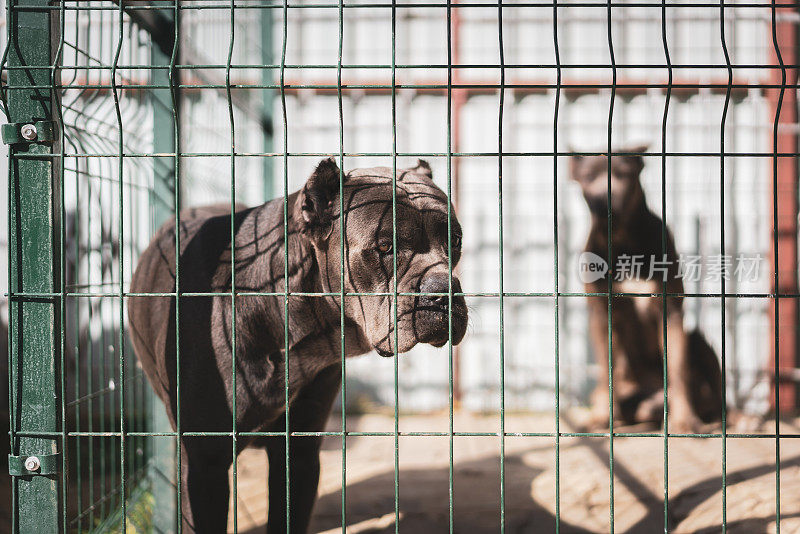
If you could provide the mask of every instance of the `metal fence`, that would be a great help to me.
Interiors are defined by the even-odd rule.
[[[611,89],[596,85],[609,75],[604,4],[585,6],[564,4],[555,18],[549,6],[505,4],[504,9],[507,92],[504,120],[504,281],[507,291],[545,293],[554,287],[552,264],[556,248],[551,229],[558,199],[560,288],[568,292],[582,292],[576,266],[588,231],[588,217],[576,186],[567,179],[569,150],[605,150]],[[396,12],[397,78],[404,84],[395,97],[371,86],[387,81],[391,42],[387,37],[362,45],[370,31],[391,33],[390,10],[347,9],[343,55],[343,83],[367,88],[343,91],[344,140],[355,166],[379,165],[392,152],[392,107],[397,108],[397,145],[402,167],[417,153],[427,154],[440,185],[445,186],[446,158],[447,146],[446,35],[446,10],[411,5]],[[720,20],[717,7],[667,4],[665,31],[673,58],[674,90],[665,124],[670,161],[666,167],[666,215],[681,253],[709,256],[720,249],[721,213],[706,199],[720,196],[717,159],[690,153],[714,153],[719,147],[719,122],[726,99],[719,66],[725,64],[719,36]],[[497,12],[493,7],[479,5],[456,9],[452,42],[455,59],[452,139],[459,217],[466,230],[460,278],[472,292],[497,292],[499,241],[493,222],[498,220],[497,204],[485,199],[496,194],[496,184],[486,176],[494,173],[499,93],[491,90],[498,82]],[[744,67],[769,62],[769,13],[762,9],[727,9],[724,19],[738,82],[757,88],[733,90],[725,126],[728,143],[739,155],[726,162],[726,249],[730,254],[770,255],[769,166],[754,154],[768,150],[773,120],[766,94],[756,87],[769,81],[769,70]],[[667,69],[661,40],[660,7],[622,4],[611,22],[621,86],[614,99],[613,146],[648,144],[655,153],[661,142],[662,115],[649,112],[664,106]],[[555,344],[552,304],[546,297],[508,300],[504,323],[508,335],[504,360],[514,379],[505,385],[506,401],[512,410],[551,410],[554,404]],[[771,353],[762,332],[770,327],[768,301],[730,299],[726,327],[726,351],[737,372],[728,383],[730,395],[757,412],[768,407],[762,367]],[[468,340],[457,349],[456,393],[470,410],[495,412],[499,405],[499,368],[496,356],[499,334],[497,302],[487,298],[469,299],[476,313]],[[338,11],[311,6],[287,12],[287,62],[304,67],[288,71],[292,84],[335,86],[333,66],[337,57],[325,43],[337,35]],[[320,153],[338,141],[337,95],[312,87],[287,94],[289,144],[293,152]],[[561,400],[568,405],[584,403],[595,373],[584,331],[587,323],[583,299],[565,299],[559,303]],[[446,409],[448,370],[432,349],[418,348],[425,356],[400,360],[400,403],[409,410]],[[369,397],[390,407],[394,399],[394,380],[392,366],[375,358],[353,361],[349,375],[357,385],[370,384]],[[719,353],[722,343],[719,300],[687,298],[688,321],[701,327]],[[662,170],[654,155],[648,156],[642,179],[651,208],[660,212]],[[769,292],[770,274],[765,264],[754,281],[729,281],[729,292]],[[557,133],[553,130],[556,73],[553,25],[557,26],[563,66]],[[300,186],[308,173],[311,163],[289,169],[290,190]],[[687,292],[706,293],[715,289],[701,279]],[[561,154],[555,161],[547,153],[556,145]],[[688,35],[708,35],[687,45]],[[523,331],[536,339],[535,352]],[[704,79],[716,87],[700,87]],[[366,61],[380,62],[365,69]]]
[[[10,208],[15,214],[9,218],[13,245],[10,249],[11,404],[13,471],[14,527],[24,531],[115,529],[127,521],[146,526],[152,502],[137,499],[143,492],[128,493],[147,477],[151,445],[141,433],[149,429],[147,387],[140,369],[134,363],[124,332],[122,288],[154,222],[153,182],[157,179],[152,160],[141,158],[114,158],[113,154],[153,152],[152,106],[148,98],[131,90],[142,81],[142,72],[122,66],[147,64],[150,53],[150,37],[130,21],[120,21],[117,12],[76,6],[8,3],[9,39],[5,66],[8,121],[34,122],[38,131],[35,142],[25,147],[26,139],[11,139]],[[42,475],[28,481],[19,470],[28,455],[38,454]],[[32,237],[21,228],[37,228],[32,250],[22,246]],[[133,497],[136,503],[128,515],[122,512]],[[41,506],[25,509],[31,499]],[[40,413],[30,406],[45,406]],[[141,434],[128,438],[129,431]]]
[[[9,369],[13,531],[180,531],[180,507],[176,506],[179,427],[173,431],[138,366],[126,332],[126,301],[160,296],[130,293],[129,284],[137,259],[157,227],[185,207],[213,201],[255,203],[288,194],[300,186],[318,159],[334,153],[343,170],[377,164],[399,169],[418,157],[429,159],[438,184],[453,199],[464,227],[464,256],[459,267],[474,326],[465,343],[442,354],[419,346],[417,356],[341,361],[344,388],[337,405],[339,429],[316,433],[342,445],[341,528],[347,528],[346,473],[348,417],[365,406],[354,402],[363,397],[389,407],[395,424],[389,431],[362,433],[394,440],[395,529],[400,528],[400,437],[449,439],[449,527],[453,532],[458,506],[453,494],[454,439],[495,437],[499,443],[500,531],[506,526],[506,437],[553,439],[557,463],[562,438],[592,437],[609,443],[610,528],[614,530],[614,440],[621,437],[664,440],[664,529],[670,531],[669,448],[672,438],[719,438],[722,457],[721,528],[725,529],[727,439],[775,439],[775,525],[781,526],[781,443],[800,436],[781,431],[781,414],[795,409],[797,353],[797,5],[789,2],[353,2],[191,1],[8,0],[8,42],[2,66],[4,106],[9,126]],[[722,280],[686,287],[688,321],[702,327],[721,356],[730,404],[774,416],[774,432],[731,434],[723,417],[722,430],[699,435],[613,430],[597,433],[563,430],[562,410],[585,403],[595,373],[587,353],[585,296],[575,270],[588,219],[565,175],[570,154],[606,154],[633,142],[650,142],[643,180],[650,204],[671,226],[682,252],[702,254],[757,254],[769,259],[749,284]],[[403,412],[446,409],[450,427],[423,432],[399,430]],[[546,428],[508,428],[505,414],[514,410],[546,410],[554,416]],[[453,420],[460,408],[498,415],[493,427],[460,432]],[[233,462],[233,529],[237,527],[237,462]],[[261,294],[235,290],[221,298],[244,299]],[[289,301],[293,292],[283,288],[264,295]],[[240,437],[234,426],[229,435],[233,457]],[[178,288],[160,297],[192,299]],[[39,137],[26,138],[23,126],[35,124]],[[42,466],[31,471],[24,462],[36,455]],[[553,512],[558,530],[562,516],[558,504]],[[561,488],[556,468],[556,503]]]

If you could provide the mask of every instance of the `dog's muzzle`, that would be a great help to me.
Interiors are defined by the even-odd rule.
[[[456,294],[462,292],[458,278],[452,278],[452,291],[454,295],[450,296],[450,286],[448,272],[428,274],[422,281],[419,289],[420,295],[417,300],[414,309],[414,333],[417,340],[438,347],[442,346],[451,339],[450,328],[452,323],[452,341],[454,345],[460,342],[465,335],[467,323],[467,310],[464,297]]]

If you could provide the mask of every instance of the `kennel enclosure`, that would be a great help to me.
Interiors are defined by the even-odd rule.
[[[497,436],[563,437],[558,410],[585,402],[592,380],[583,291],[575,267],[587,226],[580,198],[564,177],[570,153],[609,153],[622,144],[650,143],[643,180],[652,210],[665,214],[682,252],[702,255],[743,253],[765,259],[754,281],[701,281],[687,289],[687,320],[704,328],[726,365],[728,398],[753,411],[796,408],[797,322],[797,5],[772,2],[352,2],[333,3],[246,1],[139,2],[8,0],[8,38],[2,70],[9,166],[9,226],[10,436],[14,523],[21,532],[104,530],[169,531],[175,520],[175,436],[135,360],[125,329],[125,299],[159,297],[130,294],[127,288],[137,257],[156,228],[183,207],[215,201],[257,203],[297,189],[319,158],[335,154],[343,169],[429,160],[437,181],[455,202],[466,235],[460,278],[477,321],[465,345],[440,353],[418,346],[413,357],[384,360],[368,357],[342,363],[346,386],[340,404],[341,429],[325,434],[345,447],[347,410],[388,407],[398,419],[403,411],[447,410],[451,427],[432,433],[442,437]],[[505,427],[505,410],[548,410],[555,415],[549,428]],[[479,433],[459,431],[451,415],[460,409],[498,414],[495,427]],[[780,515],[780,469],[776,467],[776,517]],[[397,424],[383,434],[396,439],[403,434]],[[665,527],[670,502],[665,476]],[[40,467],[27,471],[30,456],[36,456]],[[667,430],[642,437],[662,437],[668,448]],[[725,428],[710,438],[729,439]],[[342,496],[342,528],[348,520]]]

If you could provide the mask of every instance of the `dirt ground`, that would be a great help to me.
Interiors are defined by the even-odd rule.
[[[557,465],[555,438],[509,436],[505,441],[505,517],[506,533],[553,532],[556,526],[556,475],[558,466],[560,528],[562,532],[609,532],[610,510],[609,438],[599,437],[561,438]],[[668,442],[667,524],[670,532],[720,532],[723,519],[722,468],[722,439],[670,438]],[[437,533],[449,531],[449,438],[435,436],[399,437],[399,526],[402,533]],[[616,532],[664,532],[664,438],[638,437],[614,438],[614,528]],[[395,531],[394,437],[357,436],[346,439],[346,532],[379,533]],[[727,468],[726,521],[730,532],[754,533],[775,532],[776,473],[775,468],[776,442],[775,438],[727,439]],[[462,534],[500,531],[500,437],[455,437],[453,446],[453,507],[454,531]],[[266,519],[266,454],[261,450],[247,450],[239,458],[237,515],[238,532],[264,532]],[[341,438],[327,438],[323,446],[321,479],[311,532],[330,534],[341,531],[342,463]],[[780,504],[782,532],[800,532],[800,438],[781,438]],[[506,414],[506,432],[552,432],[553,416]],[[447,414],[400,417],[400,432],[448,431],[449,426]],[[496,432],[499,428],[499,417],[457,414],[454,423],[455,432]],[[394,431],[392,415],[371,415],[348,418],[348,431]],[[800,420],[782,422],[781,433],[798,433]],[[561,431],[571,431],[567,414],[561,420]],[[774,425],[767,423],[759,432],[774,433]],[[332,419],[330,429],[340,429],[341,419]],[[232,513],[229,531],[233,532]]]

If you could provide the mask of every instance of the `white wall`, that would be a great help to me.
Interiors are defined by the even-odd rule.
[[[575,265],[587,233],[589,216],[576,185],[567,181],[566,158],[560,158],[554,175],[553,156],[505,156],[503,163],[504,287],[507,292],[552,292],[554,288],[554,219],[558,219],[560,291],[582,292]],[[554,297],[506,297],[503,326],[507,409],[551,409],[554,401],[556,346]],[[458,213],[464,228],[464,257],[458,269],[466,292],[497,292],[499,281],[497,156],[462,158]],[[666,164],[666,215],[681,253],[710,255],[720,252],[720,157],[668,157]],[[769,255],[769,161],[764,158],[728,157],[725,161],[725,208],[726,252]],[[459,350],[464,405],[469,409],[495,411],[499,402],[499,298],[475,297],[467,300],[471,308],[470,330]],[[718,9],[668,8],[667,40],[673,65],[719,64],[722,69],[675,68],[674,77],[700,82],[727,79],[720,42]],[[727,299],[726,337],[727,360],[739,373],[729,372],[729,393],[745,401],[758,369],[763,369],[770,351],[766,299]],[[532,66],[505,71],[509,83],[537,80],[554,83],[555,69],[533,66],[555,64],[551,8],[508,8],[504,9],[505,62]],[[619,80],[662,84],[667,74],[658,8],[624,7],[613,9],[614,56],[618,64],[656,64],[661,68],[619,68]],[[703,90],[691,96],[672,95],[667,123],[667,152],[718,152],[724,95]],[[560,298],[558,352],[562,406],[583,402],[593,380],[584,300],[578,297]],[[555,91],[518,97],[507,90],[504,107],[504,152],[552,152]],[[339,153],[338,98],[302,93],[287,99],[290,152]],[[446,152],[446,99],[399,89],[397,94],[398,152]],[[448,351],[421,347],[399,359],[400,409],[438,409],[447,405]],[[397,7],[397,64],[447,64],[445,9]],[[558,129],[558,150],[606,150],[610,91],[576,97],[562,93]],[[343,93],[345,152],[391,152],[391,96]],[[608,65],[605,8],[559,8],[559,50],[562,63]],[[337,65],[337,10],[289,11],[287,63]],[[615,148],[644,142],[659,153],[665,96],[661,90],[633,97],[616,95],[611,140]],[[500,79],[497,67],[476,68],[499,62],[496,8],[458,10],[462,20],[461,62],[477,66],[460,72],[463,79],[496,83]],[[390,9],[346,10],[343,64],[391,61]],[[726,123],[727,152],[768,152],[771,121],[763,95],[755,91],[731,103]],[[733,63],[767,63],[768,21],[763,10],[727,9],[726,39]],[[470,98],[463,109],[460,152],[497,152],[498,93]],[[371,385],[381,402],[394,403],[393,362],[370,355],[347,362],[349,378]],[[687,327],[698,325],[718,351],[723,334],[719,299],[687,299]],[[642,177],[651,209],[661,212],[661,157],[648,156]],[[446,69],[397,69],[400,83],[446,83]],[[287,78],[306,83],[336,83],[335,69],[287,69]],[[299,187],[316,162],[315,156],[290,160],[290,190]],[[563,68],[563,79],[610,80],[610,68]],[[343,70],[344,83],[362,79],[387,83],[392,72],[364,68]],[[770,284],[767,262],[755,283],[728,282],[727,291],[767,292]],[[390,157],[347,157],[345,168],[390,163]],[[446,159],[429,157],[439,184],[446,184]],[[764,70],[736,70],[737,80],[760,80]],[[713,292],[719,288],[707,283],[686,291]],[[764,399],[750,398],[751,407],[761,407]],[[278,143],[282,138],[282,121],[276,122]],[[397,165],[409,165],[413,158],[400,158]],[[281,32],[277,31],[274,45],[280,50]],[[367,24],[373,39],[363,42]]]
[[[507,155],[503,161],[504,289],[509,292],[552,292],[555,287],[555,220],[558,224],[558,289],[563,292],[583,291],[574,268],[588,229],[588,214],[576,186],[566,179],[567,157],[559,158],[555,170],[553,155]],[[505,297],[504,346],[507,409],[552,409],[556,358],[559,362],[562,406],[584,402],[593,379],[584,300],[578,296],[559,299],[558,340],[553,296]],[[556,143],[553,124],[555,91],[520,95],[508,90],[504,103],[503,150],[512,153],[551,153],[554,149],[607,150],[609,91],[579,96],[562,91]],[[499,285],[498,157],[461,157],[458,214],[464,228],[464,255],[458,271],[466,292],[497,292]],[[188,96],[183,109],[183,152],[218,152],[219,156],[182,158],[184,205],[227,201],[231,185],[230,163],[231,129],[225,96],[206,89]],[[715,254],[720,249],[720,157],[669,157],[666,163],[666,215],[681,252]],[[725,160],[725,224],[727,253],[769,254],[769,160],[764,158],[730,157]],[[495,297],[468,298],[471,311],[469,333],[458,350],[464,406],[470,409],[495,411],[499,401],[499,299]],[[286,58],[288,83],[335,83],[338,45],[338,9],[289,10]],[[446,83],[447,54],[445,8],[405,8],[398,4],[396,23],[396,63],[430,66],[395,70],[399,83]],[[556,82],[552,8],[504,8],[505,62],[510,65],[505,74],[509,83]],[[274,101],[275,152],[339,154],[339,104],[336,95],[303,90],[287,94],[288,146],[283,148],[283,124],[279,98]],[[391,9],[345,9],[343,65],[363,65],[342,70],[344,83],[387,83],[391,76]],[[727,299],[726,357],[738,372],[729,376],[730,395],[746,396],[770,352],[766,299]],[[563,80],[609,81],[609,61],[605,8],[562,7],[558,9],[559,49],[562,64],[583,64],[580,68],[562,68]],[[660,84],[666,77],[659,8],[614,7],[612,30],[617,64],[655,64],[660,68],[618,68],[619,79]],[[704,90],[690,96],[673,94],[667,122],[666,151],[717,152],[724,95]],[[397,150],[402,153],[447,151],[447,101],[443,96],[404,90],[396,92]],[[666,24],[671,60],[676,65],[724,64],[720,43],[718,9],[669,7]],[[392,153],[392,97],[347,89],[343,92],[344,150],[349,153]],[[419,347],[399,360],[400,401],[402,410],[436,410],[448,405],[448,350]],[[463,80],[499,82],[496,8],[462,9],[461,62],[475,67],[458,70]],[[653,89],[639,96],[616,95],[612,128],[613,146],[645,142],[659,153],[665,93]],[[727,116],[726,147],[731,153],[768,151],[772,121],[764,97],[756,90],[733,102]],[[263,160],[247,155],[263,151],[258,119],[234,107],[236,158],[236,199],[253,204],[264,198]],[[733,63],[767,63],[769,42],[766,10],[727,8],[727,40]],[[185,10],[184,36],[210,64],[226,64],[231,32],[228,11]],[[498,152],[498,93],[472,97],[463,108],[460,152]],[[379,402],[394,403],[394,362],[372,354],[347,362],[349,382]],[[239,9],[234,30],[234,64],[258,64],[261,58],[259,12]],[[719,299],[687,299],[687,326],[699,325],[716,349],[720,348],[723,334]],[[651,209],[661,211],[661,158],[647,157],[643,180]],[[145,137],[128,139],[134,151],[148,151],[151,141],[149,108],[130,106],[125,117]],[[291,156],[288,170],[289,192],[300,187],[320,156]],[[725,69],[675,68],[674,77],[697,81],[726,80]],[[115,152],[116,132],[86,123],[96,134],[86,151]],[[149,185],[152,161],[126,159],[124,174]],[[767,263],[754,284],[728,283],[728,291],[768,292],[770,272]],[[344,168],[392,164],[389,156],[353,156],[345,158]],[[94,202],[114,218],[118,189],[97,190]],[[115,120],[107,99],[79,104],[94,117]],[[261,69],[238,68],[231,75],[236,83],[260,83]],[[274,10],[274,56],[279,62],[282,43],[282,9]],[[438,184],[447,187],[446,157],[428,157]],[[90,163],[94,173],[114,177],[118,171],[111,158]],[[274,194],[283,194],[283,158],[274,158]],[[144,219],[125,228],[140,246],[148,229]],[[737,81],[761,81],[764,69],[739,70]],[[263,92],[243,89],[236,93],[258,107]],[[67,20],[68,33],[78,39],[89,26]],[[66,188],[68,206],[81,202],[74,186]],[[0,258],[0,283],[6,291],[6,254]],[[398,157],[398,166],[411,165],[416,157]],[[707,283],[687,291],[717,291]],[[108,54],[95,39],[96,54]],[[382,63],[384,68],[364,68],[367,63]],[[6,202],[6,188],[0,188],[0,202]],[[295,68],[291,65],[322,65],[318,68]],[[224,69],[211,72],[224,80]]]

